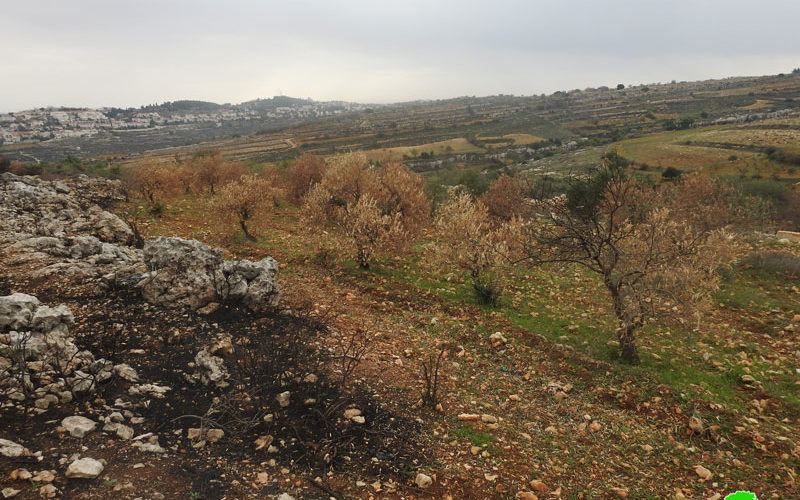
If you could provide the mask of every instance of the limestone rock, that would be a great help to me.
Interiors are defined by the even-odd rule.
[[[85,457],[74,461],[69,465],[65,474],[69,478],[79,478],[92,479],[97,477],[103,472],[104,468],[102,463],[92,458]]]
[[[160,237],[146,243],[144,249],[144,260],[150,272],[147,278],[137,285],[141,287],[143,295],[149,302],[170,307],[187,307],[197,310],[215,302],[234,301],[241,302],[255,312],[267,312],[278,306],[280,295],[276,282],[277,263],[271,256],[256,262],[244,260],[224,261],[222,251],[196,241],[173,237]],[[210,312],[204,309],[203,313]]]
[[[202,349],[195,357],[195,365],[197,369],[197,376],[201,382],[207,385],[213,384],[219,387],[226,387],[230,384],[226,383],[230,376],[222,358],[210,354],[207,349]]]
[[[490,343],[493,347],[498,348],[506,345],[507,341],[506,337],[500,332],[496,332],[491,334],[489,338]]]
[[[22,293],[15,293],[8,296],[0,297],[0,332],[10,330],[17,330],[27,328],[33,317],[34,312],[39,305],[39,301],[36,297]]]
[[[3,498],[10,498],[14,497],[20,493],[22,491],[9,487],[5,487],[7,488],[3,488],[0,492],[3,496]]]
[[[423,473],[418,473],[415,479],[415,482],[417,486],[423,489],[428,489],[433,483],[433,479],[429,476]]]
[[[76,415],[67,417],[62,420],[62,425],[72,437],[81,438],[96,429],[97,423],[85,417]]]
[[[279,404],[281,407],[285,407],[289,406],[290,402],[291,392],[289,391],[285,391],[285,392],[278,394],[275,399]]]
[[[0,439],[0,455],[11,458],[19,457],[25,454],[25,448],[21,445],[12,441],[4,439]]]

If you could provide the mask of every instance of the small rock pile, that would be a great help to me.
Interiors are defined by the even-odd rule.
[[[21,293],[0,297],[0,394],[12,401],[22,401],[33,399],[35,406],[41,410],[46,410],[52,405],[72,401],[74,394],[94,391],[96,384],[110,378],[114,371],[114,364],[104,359],[96,360],[90,351],[80,351],[68,331],[75,320],[70,309],[62,305],[51,307],[41,304],[36,297]]]

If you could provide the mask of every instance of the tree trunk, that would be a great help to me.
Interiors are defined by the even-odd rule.
[[[618,334],[618,338],[620,345],[620,354],[622,359],[632,364],[639,364],[640,360],[635,342],[635,338],[634,333],[635,329],[633,325],[622,325]]]
[[[253,235],[249,233],[248,229],[244,220],[239,220],[240,226],[244,233],[246,238],[251,241],[256,241],[256,239]]]
[[[625,308],[624,299],[620,291],[620,287],[606,276],[605,284],[613,298],[615,314],[619,323],[618,339],[620,346],[620,355],[623,360],[632,364],[639,364],[640,360],[635,342],[635,333],[637,326],[636,321],[631,321],[628,313]]]

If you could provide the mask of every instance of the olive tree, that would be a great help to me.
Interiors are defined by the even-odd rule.
[[[638,331],[649,319],[661,314],[684,315],[703,306],[707,297],[719,284],[719,269],[730,262],[734,246],[732,233],[728,231],[738,214],[729,191],[722,183],[697,176],[656,189],[626,176],[620,169],[602,169],[590,179],[573,184],[566,195],[536,202],[536,216],[525,225],[527,247],[526,258],[531,264],[570,263],[581,266],[598,275],[610,301],[618,323],[617,334],[622,359],[634,363],[640,362],[635,338]]]

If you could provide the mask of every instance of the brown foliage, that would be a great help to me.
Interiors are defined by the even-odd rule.
[[[511,220],[512,218],[525,215],[529,210],[529,201],[526,196],[526,192],[530,191],[530,187],[518,176],[511,176],[504,174],[492,182],[487,192],[480,197],[480,201],[486,206],[490,215],[505,220]]]
[[[326,168],[324,161],[312,154],[305,153],[296,160],[294,165],[288,174],[287,183],[287,195],[292,202],[299,203],[306,195],[313,186],[321,181]]]
[[[175,188],[175,178],[173,170],[155,160],[151,160],[146,163],[132,167],[123,178],[123,184],[126,192],[145,201],[150,212],[154,214],[160,213],[163,209],[165,199],[171,195]]]
[[[247,225],[252,219],[273,206],[278,193],[270,179],[257,175],[245,175],[236,180],[225,184],[214,199],[211,205],[214,212],[223,220],[229,220],[231,216],[235,217],[246,238],[254,241],[256,239],[251,233]]]
[[[363,154],[356,153],[341,156],[333,159],[319,182],[312,187],[304,199],[303,211],[305,219],[320,227],[333,227],[345,238],[360,266],[366,267],[375,252],[390,249],[397,249],[410,242],[427,219],[430,205],[424,195],[422,179],[399,164],[391,164],[381,170],[371,167]]]
[[[431,249],[434,263],[451,268],[456,268],[469,273],[477,299],[494,304],[499,297],[508,266],[517,252],[515,245],[521,219],[513,219],[509,221],[499,221],[491,217],[487,207],[480,201],[474,201],[469,194],[454,191],[447,202],[439,208],[434,224],[438,238]]]
[[[231,163],[226,161],[218,150],[209,150],[196,152],[188,162],[185,170],[181,169],[183,179],[182,184],[188,186],[189,184],[196,186],[197,191],[207,190],[209,194],[214,195],[217,188],[222,185],[237,179],[243,175],[247,174],[247,170],[237,163]],[[192,179],[191,184],[186,182],[188,176]]]
[[[651,318],[660,314],[685,316],[688,312],[697,312],[705,305],[709,292],[719,285],[718,269],[731,263],[735,249],[729,227],[735,222],[727,213],[734,197],[722,187],[706,179],[691,177],[657,191],[618,172],[602,171],[600,175],[606,177],[595,207],[564,196],[540,202],[538,217],[525,226],[529,248],[528,257],[536,264],[551,262],[578,264],[599,275],[608,292],[619,324],[618,333],[622,358],[632,362],[639,362],[634,333]]]

